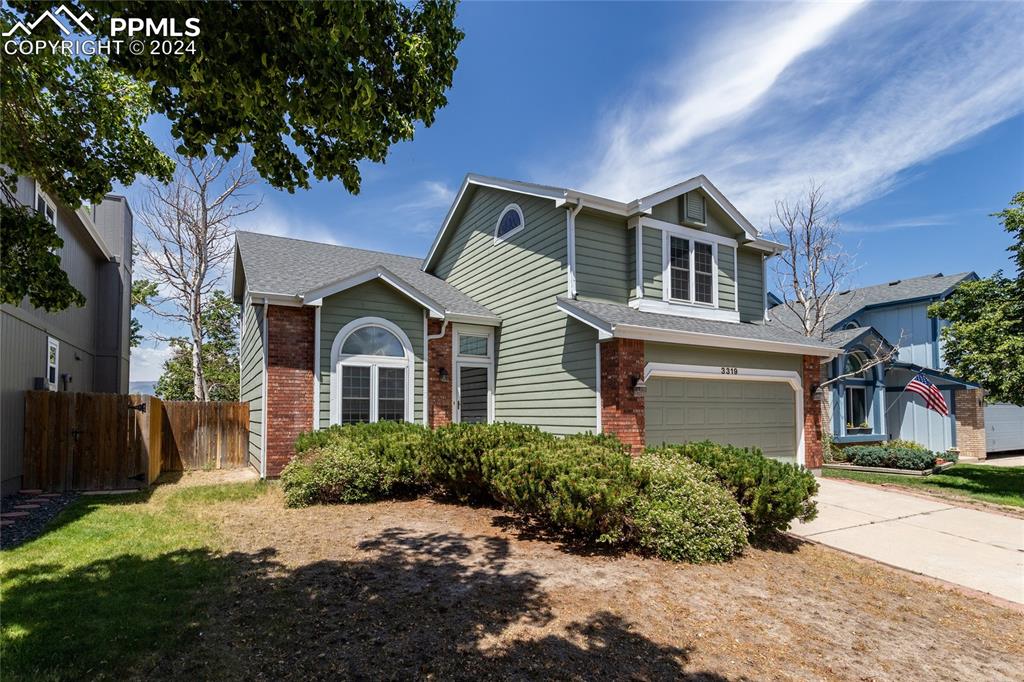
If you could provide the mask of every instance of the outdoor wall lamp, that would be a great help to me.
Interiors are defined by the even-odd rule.
[[[448,383],[449,379],[449,373],[447,369],[442,366],[439,370],[439,378],[442,383]]]
[[[637,376],[632,378],[631,385],[633,395],[638,398],[643,397],[646,392],[646,384],[641,377]]]
[[[817,401],[821,401],[823,398],[823,391],[822,387],[818,384],[812,384],[811,388],[812,390],[812,396],[813,400]]]

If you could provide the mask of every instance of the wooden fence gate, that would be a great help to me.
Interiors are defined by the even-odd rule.
[[[24,488],[54,491],[120,489],[140,487],[148,483],[149,460],[138,411],[132,408],[145,401],[141,397],[115,394],[31,391],[26,393],[25,410],[25,437],[23,466]]]
[[[127,489],[141,487],[154,481],[161,472],[248,466],[248,405],[243,403],[162,401],[152,396],[40,391],[28,391],[25,400],[25,433],[23,457],[23,488],[52,491]]]

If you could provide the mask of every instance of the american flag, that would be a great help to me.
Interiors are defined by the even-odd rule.
[[[944,416],[948,416],[948,406],[940,390],[925,377],[922,373],[918,373],[908,384],[905,390],[914,392],[923,397],[928,408]]]

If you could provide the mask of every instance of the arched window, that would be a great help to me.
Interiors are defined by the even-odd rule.
[[[855,320],[851,320],[844,325],[843,330],[850,330],[855,329],[859,327],[859,323]]]
[[[846,355],[846,373],[857,373],[861,372],[867,363],[867,359],[864,353],[860,351],[855,351]]]
[[[408,336],[395,324],[382,318],[366,317],[349,323],[339,331],[332,346],[331,401],[331,423],[348,424],[386,420],[401,421],[412,421],[412,398],[413,370],[415,358]]]
[[[507,238],[525,227],[525,218],[521,209],[518,205],[513,203],[505,207],[499,215],[495,228],[495,241],[499,241]]]

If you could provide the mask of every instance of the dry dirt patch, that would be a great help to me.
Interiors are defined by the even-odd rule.
[[[276,489],[256,502],[217,505],[204,511],[220,528],[233,570],[231,591],[202,619],[210,621],[194,647],[172,653],[147,674],[188,677],[423,679],[888,679],[984,680],[1021,679],[1024,615],[816,545],[803,544],[786,551],[751,550],[739,560],[719,566],[679,565],[627,555],[590,554],[534,537],[510,524],[500,511],[424,500],[286,510]]]

